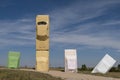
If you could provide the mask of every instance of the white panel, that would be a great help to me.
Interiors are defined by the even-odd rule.
[[[103,73],[104,74],[108,72],[113,66],[116,62],[116,60],[114,60],[111,56],[110,57],[107,53],[103,58],[97,65],[93,70],[92,73]]]
[[[77,68],[76,63],[76,59],[71,59],[73,58],[69,59],[71,58],[66,59],[69,61],[67,61],[68,63],[68,69],[76,69]]]
[[[76,49],[66,49],[65,52],[65,71],[74,70],[76,73],[77,69],[77,58]]]

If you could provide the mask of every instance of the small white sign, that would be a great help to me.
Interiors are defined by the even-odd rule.
[[[77,71],[77,58],[76,49],[66,49],[65,52],[65,71],[67,71],[72,70]]]
[[[113,66],[116,62],[117,61],[113,59],[110,55],[106,54],[103,58],[97,65],[93,70],[92,73],[100,73],[104,74],[108,72]]]
[[[76,60],[74,59],[69,59],[69,57],[67,63],[68,61],[68,69],[76,69],[77,65],[76,67]]]

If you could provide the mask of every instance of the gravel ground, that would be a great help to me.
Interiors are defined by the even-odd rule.
[[[115,78],[107,77],[97,76],[84,74],[78,73],[62,72],[60,71],[48,71],[50,72],[45,72],[43,73],[49,74],[56,77],[60,77],[65,80],[120,80],[120,78]],[[20,69],[18,70],[32,71],[39,72],[31,69],[30,69]]]
[[[45,72],[43,73],[49,74],[56,77],[60,77],[65,80],[120,80],[120,78],[113,78],[109,77],[97,76],[85,74],[77,73],[64,72],[58,71],[48,71],[50,72]],[[40,71],[36,71],[31,69],[22,69],[20,70],[31,71],[39,72]]]
[[[61,71],[51,71],[47,72],[44,73],[46,73],[56,77],[61,77],[62,79],[69,80],[120,80],[119,78],[113,78],[107,77],[97,76],[84,74],[76,73],[60,72]]]

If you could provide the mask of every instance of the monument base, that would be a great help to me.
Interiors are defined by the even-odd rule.
[[[36,51],[36,70],[39,71],[49,71],[49,51]]]

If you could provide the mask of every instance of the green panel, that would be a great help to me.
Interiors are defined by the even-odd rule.
[[[8,55],[8,68],[18,68],[19,66],[20,56],[20,52],[14,52],[10,51]]]

